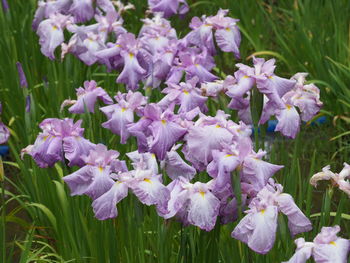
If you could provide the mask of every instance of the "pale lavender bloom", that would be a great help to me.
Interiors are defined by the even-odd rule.
[[[202,91],[202,95],[209,97],[214,97],[214,98],[218,97],[219,93],[224,93],[226,90],[223,80],[217,80],[213,82],[205,82],[201,84],[201,86],[200,90]]]
[[[333,185],[337,185],[339,189],[343,191],[350,197],[350,181],[346,179],[350,179],[350,165],[346,163],[343,163],[344,167],[340,173],[334,173],[330,171],[330,167],[329,165],[323,168],[321,172],[314,174],[310,180],[310,184],[314,186],[314,187],[318,187],[317,186],[318,181],[323,180],[331,180]]]
[[[273,246],[275,241],[277,225],[277,220],[278,212],[284,213],[288,218],[288,224],[290,231],[293,236],[299,233],[309,231],[313,228],[310,221],[295,204],[291,196],[282,192],[284,188],[279,184],[275,184],[271,178],[269,184],[264,187],[251,202],[249,205],[249,210],[245,211],[247,214],[236,227],[232,233],[231,236],[247,244],[254,251],[261,254],[266,254]]]
[[[197,107],[199,107],[202,112],[206,112],[207,108],[205,104],[207,100],[207,97],[201,96],[200,91],[196,86],[199,78],[195,77],[187,81],[186,83],[184,82],[179,83],[178,85],[176,84],[169,83],[167,88],[163,89],[162,93],[168,94],[157,104],[163,108],[167,108],[170,104],[174,103],[181,106],[178,111],[179,113],[191,111]]]
[[[340,230],[340,227],[337,225],[333,227],[322,227],[321,231],[315,238],[312,242],[305,242],[304,238],[299,238],[294,241],[297,246],[297,248],[295,253],[290,260],[283,263],[305,263],[312,255],[316,263],[346,263],[348,254],[350,249],[350,240],[338,237],[337,234]]]
[[[144,111],[144,115],[136,124],[129,125],[128,129],[131,134],[137,137],[139,146],[139,151],[143,151],[145,150],[156,154],[159,159],[162,160],[166,157],[166,152],[170,150],[173,145],[185,134],[187,130],[179,125],[176,121],[178,117],[173,113],[171,109],[167,109],[166,111],[162,112],[159,106],[155,104],[150,104],[145,107]]]
[[[93,18],[95,12],[93,6],[92,0],[73,0],[73,2],[69,10],[70,14],[72,14],[74,18],[76,23],[82,23],[88,21]]]
[[[338,237],[337,234],[340,230],[340,227],[336,225],[337,226],[331,227],[322,227],[321,232],[315,237],[314,241],[313,256],[316,263],[346,263],[348,255],[350,248],[350,240]]]
[[[177,35],[175,29],[171,27],[170,21],[164,18],[162,13],[155,13],[153,18],[148,18],[142,19],[140,20],[144,23],[139,33],[140,38],[141,37],[145,35],[158,35],[163,36],[169,39],[169,40],[173,39],[177,39]]]
[[[27,88],[28,86],[28,85],[25,74],[24,73],[22,66],[20,62],[16,62],[17,69],[19,77],[20,82],[20,86],[23,88]]]
[[[58,161],[63,161],[63,154],[69,162],[70,167],[76,165],[80,166],[84,164],[82,157],[90,151],[94,146],[90,141],[82,137],[84,129],[80,127],[82,121],[78,121],[74,124],[72,119],[59,119],[49,118],[41,122],[39,126],[43,131],[39,134],[34,144],[28,146],[22,150],[22,155],[26,153],[32,156],[39,167],[45,168],[53,165]]]
[[[108,151],[106,146],[102,144],[98,144],[95,148],[90,150],[89,154],[83,157],[85,164],[82,168],[71,174],[62,178],[68,185],[71,191],[71,195],[80,195],[85,194],[89,196],[93,199],[96,199],[111,189],[114,184],[114,181],[112,177],[112,173],[122,172],[126,172],[126,167],[125,162],[118,161],[117,159],[119,155],[118,151],[110,150]],[[115,163],[119,163],[116,165]]]
[[[293,90],[283,96],[289,98],[291,102],[294,106],[298,107],[301,113],[301,119],[304,121],[310,121],[319,111],[323,104],[320,100],[320,91],[314,84],[304,85],[306,76],[309,74],[307,73],[297,73],[291,78],[296,80],[297,82]]]
[[[283,109],[286,107],[282,100],[282,96],[294,87],[296,81],[292,80],[284,79],[279,77],[274,74],[275,66],[275,60],[273,59],[266,61],[262,58],[253,58],[254,67],[250,67],[243,64],[239,64],[235,65],[240,69],[234,74],[238,82],[237,85],[232,86],[227,93],[227,95],[233,98],[238,98],[243,96],[256,85],[259,91],[267,96],[267,97],[276,108]]]
[[[188,132],[185,137],[186,144],[183,151],[187,160],[191,161],[196,169],[202,170],[211,162],[213,158],[212,153],[213,150],[218,150],[222,149],[222,144],[226,143],[230,144],[234,136],[227,128],[228,123],[226,119],[229,116],[222,111],[220,109],[215,117],[211,117],[203,116],[198,119],[193,126],[189,128]]]
[[[117,12],[113,11],[109,11],[105,16],[99,15],[95,15],[95,18],[98,23],[98,34],[102,36],[103,43],[104,42],[108,39],[108,34],[112,32],[114,33],[116,38],[118,38],[118,36],[122,34],[127,33],[127,30],[122,26],[123,24],[123,20]]]
[[[211,182],[205,183],[197,182],[193,184],[189,183],[189,181],[183,177],[180,177],[167,186],[170,191],[170,199],[168,205],[169,213],[163,215],[163,217],[167,219],[175,216],[180,217],[183,223],[195,225],[204,230],[210,231],[214,228],[218,214],[219,214],[220,201],[211,191]]]
[[[56,13],[60,13],[66,15],[68,15],[68,11],[72,0],[64,0],[46,1],[39,0],[38,3],[38,7],[35,13],[32,25],[33,30],[36,31],[38,28],[38,26],[41,22],[43,19],[48,18],[52,15]]]
[[[140,92],[135,92],[129,91],[127,94],[118,92],[117,96],[115,96],[117,103],[112,105],[100,108],[100,109],[107,117],[109,121],[102,123],[102,127],[109,129],[114,133],[120,135],[120,143],[125,144],[130,135],[127,126],[134,123],[134,113],[140,112],[142,106],[146,104],[147,100]]]
[[[186,0],[148,0],[148,4],[152,12],[161,12],[163,13],[165,18],[166,18],[178,13],[182,15],[188,12],[189,8],[187,3]]]
[[[141,168],[139,169],[146,170],[150,170],[154,173],[152,174],[158,174],[159,172],[159,170],[157,160],[155,154],[147,152],[143,153],[139,153],[138,151],[133,151],[135,152],[130,152],[125,155],[129,156],[127,157],[132,160],[132,162],[134,169]]]
[[[140,59],[142,59],[142,54],[139,50],[139,42],[132,33],[121,34],[117,42],[121,48],[120,54],[124,61],[124,67],[117,80],[118,83],[122,83],[126,84],[128,89],[134,90],[138,88],[138,82],[143,78],[147,71],[140,65]]]
[[[191,79],[196,76],[199,80],[199,83],[208,82],[215,81],[213,80],[219,79],[209,71],[214,67],[215,64],[212,56],[208,54],[207,50],[203,49],[199,54],[198,50],[192,49],[187,49],[186,51],[180,52],[178,56],[180,61],[179,66],[183,68],[186,73],[186,78],[187,80]],[[169,80],[171,76],[170,74],[167,81],[168,83],[173,82]]]
[[[236,58],[240,58],[239,47],[241,41],[241,37],[240,32],[236,24],[239,20],[228,17],[226,17],[228,10],[224,10],[220,9],[216,15],[207,17],[203,15],[202,20],[197,17],[193,17],[189,28],[194,29],[186,37],[189,43],[193,44],[199,47],[206,47],[211,55],[214,55],[216,52],[213,37],[213,30],[216,29],[215,37],[217,44],[222,51],[227,52],[233,52]]]
[[[66,100],[61,104],[61,109],[68,105],[73,105],[69,108],[69,112],[79,114],[85,113],[85,108],[89,112],[94,113],[94,109],[97,99],[101,100],[106,104],[112,104],[113,102],[109,95],[107,94],[105,90],[100,87],[97,87],[97,83],[93,80],[89,81],[84,81],[84,88],[80,87],[76,89],[77,93],[77,100]]]
[[[278,171],[283,168],[283,165],[278,165],[272,164],[262,160],[263,156],[267,155],[265,151],[260,150],[256,153],[253,151],[251,152],[244,158],[242,171],[243,175],[243,180],[252,184],[257,191],[261,190],[268,182],[269,179]]]
[[[162,168],[166,171],[167,175],[173,180],[174,180],[181,176],[189,180],[193,179],[193,178],[197,172],[195,168],[184,161],[176,150],[180,147],[181,147],[181,144],[177,144],[179,145],[175,145],[169,152],[168,151],[165,158],[161,163]]]
[[[167,207],[167,203],[170,197],[169,191],[162,183],[161,175],[158,175],[151,170],[142,168],[146,166],[142,160],[139,162],[133,163],[135,170],[120,173],[112,177],[116,180],[116,181],[109,191],[102,195],[94,201],[92,205],[94,209],[95,215],[98,219],[103,220],[108,218],[112,218],[117,216],[116,204],[127,195],[130,188],[133,192],[143,204],[150,205],[156,205],[157,211],[160,215],[168,212]],[[141,155],[141,159],[144,157],[144,155]]]
[[[62,44],[64,40],[64,36],[63,31],[68,24],[72,22],[70,16],[66,16],[58,13],[57,14],[53,14],[47,19],[42,21],[39,25],[37,31],[38,36],[40,37],[39,42],[41,46],[41,52],[46,56],[53,60],[55,57],[54,52],[57,47]]]

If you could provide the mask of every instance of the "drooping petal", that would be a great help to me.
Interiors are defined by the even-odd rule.
[[[85,156],[87,156],[91,150],[96,146],[88,140],[80,136],[68,136],[70,137],[65,137],[63,140],[63,149],[65,156],[65,157],[69,162],[69,166],[73,166],[75,165],[79,166],[83,166],[85,163],[83,159],[80,157]]]
[[[110,190],[105,193],[95,200],[93,201],[92,205],[95,215],[95,217],[99,219],[100,220],[105,220],[111,218],[115,218],[118,214],[116,206],[120,201],[128,195],[128,188],[126,183],[121,182],[117,181]]]
[[[215,32],[215,37],[218,45],[222,51],[227,52],[233,52],[236,58],[239,59],[240,57],[239,47],[241,40],[240,32],[237,26],[232,26],[224,29],[220,29]]]
[[[281,110],[276,116],[278,120],[278,123],[275,130],[280,131],[283,135],[291,138],[294,139],[299,131],[300,127],[300,119],[299,115],[297,111],[293,106],[289,105],[287,105],[285,109]]]
[[[70,189],[71,193],[70,193],[72,196],[77,195],[83,195],[86,191],[92,181],[91,170],[92,170],[91,166],[84,166],[75,172],[62,178],[67,184]]]
[[[297,206],[294,202],[293,197],[288,194],[285,193],[278,195],[277,200],[278,206],[280,211],[285,214],[288,218],[288,226],[293,237],[294,236],[303,232],[307,232],[311,230],[312,229],[312,225],[310,221]]]

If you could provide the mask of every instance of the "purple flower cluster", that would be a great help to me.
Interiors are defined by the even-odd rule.
[[[93,199],[92,207],[97,218],[103,220],[117,216],[116,204],[126,197],[130,190],[143,204],[156,206],[158,214],[166,219],[175,217],[186,225],[192,224],[208,232],[213,229],[218,218],[224,224],[238,219],[239,206],[246,208],[247,214],[232,232],[232,236],[244,242],[258,253],[267,253],[274,244],[278,212],[284,213],[289,218],[289,227],[292,235],[311,230],[311,224],[296,205],[290,195],[282,193],[282,186],[274,183],[271,177],[283,167],[263,160],[266,152],[253,150],[251,137],[251,127],[242,122],[236,123],[228,119],[230,115],[218,110],[215,116],[205,115],[207,97],[203,95],[198,87],[198,78],[194,77],[187,82],[172,83],[162,92],[167,93],[159,103],[148,103],[147,99],[140,92],[116,93],[116,105],[102,88],[96,88],[95,81],[85,82],[85,89],[78,88],[78,97],[70,111],[79,113],[87,109],[92,112],[98,97],[109,105],[99,108],[109,119],[101,125],[119,135],[122,143],[126,143],[130,135],[137,138],[138,150],[126,154],[131,161],[133,169],[129,170],[124,161],[117,160],[119,153],[100,144],[96,145],[83,138],[83,130],[80,126],[80,121],[74,124],[71,119],[48,119],[39,124],[42,130],[34,144],[27,147],[24,152],[29,153],[41,167],[50,166],[66,157],[70,165],[77,165],[82,168],[63,178],[70,188],[72,195],[87,195]],[[237,176],[241,189],[241,196],[237,197],[231,182],[232,176]],[[201,171],[207,171],[209,182],[201,182],[196,178]],[[167,186],[163,184],[163,174],[159,172],[159,164],[171,181]],[[242,204],[237,203],[242,199]]]
[[[244,210],[245,215],[232,232],[232,237],[244,242],[254,251],[265,255],[273,246],[275,241],[279,212],[287,216],[291,236],[312,230],[311,222],[296,205],[292,197],[283,191],[283,187],[271,178],[284,166],[272,164],[265,160],[266,152],[262,150],[254,151],[251,136],[252,131],[251,100],[257,90],[263,97],[263,105],[259,123],[263,125],[272,115],[278,119],[277,130],[287,137],[294,138],[299,131],[301,121],[310,121],[318,112],[322,105],[317,86],[305,83],[306,73],[298,73],[290,79],[282,78],[275,74],[275,59],[253,58],[253,67],[237,63],[238,71],[222,80],[212,73],[215,66],[216,45],[222,52],[232,52],[236,58],[240,58],[239,47],[241,38],[236,19],[228,17],[228,10],[219,10],[215,16],[194,17],[190,24],[191,31],[180,40],[177,33],[166,18],[176,13],[183,14],[187,12],[188,6],[185,0],[149,0],[150,11],[154,12],[153,17],[142,19],[143,25],[137,37],[123,28],[122,12],[132,7],[106,0],[59,0],[46,2],[40,1],[33,25],[39,36],[42,53],[52,59],[56,48],[61,44],[62,58],[69,52],[88,65],[96,63],[105,65],[108,69],[120,72],[116,81],[126,85],[127,93],[118,92],[114,98],[116,102],[94,81],[85,81],[84,86],[77,89],[77,100],[64,100],[62,108],[69,105],[69,113],[94,112],[97,99],[108,105],[99,108],[108,119],[101,125],[120,137],[120,144],[126,144],[131,136],[137,139],[137,150],[125,154],[132,162],[128,168],[123,156],[101,144],[94,144],[84,138],[80,120],[74,124],[72,119],[46,119],[40,124],[41,132],[33,145],[29,145],[22,153],[29,153],[40,167],[48,167],[59,161],[69,160],[69,166],[79,165],[80,169],[62,178],[71,189],[71,195],[87,195],[93,200],[92,205],[96,218],[102,220],[117,217],[117,204],[131,192],[145,205],[155,205],[158,215],[166,219],[176,218],[186,225],[193,225],[210,232],[218,220],[223,224],[235,221],[239,218],[239,211]],[[213,116],[207,115],[209,102],[217,101],[220,96],[227,96],[231,98],[228,108],[237,110],[241,121],[237,123],[229,119],[230,115],[218,109]],[[152,89],[160,89],[164,96],[154,104],[138,89],[141,81],[148,95]],[[64,29],[72,34],[68,42],[64,43]],[[198,173],[207,173],[207,180],[199,181]],[[76,24],[87,22],[93,18],[97,22],[85,26]],[[327,176],[333,179],[337,177],[328,173]],[[313,248],[315,261],[317,249]]]

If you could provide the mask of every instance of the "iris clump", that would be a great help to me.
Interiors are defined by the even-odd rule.
[[[47,118],[38,125],[42,131],[33,144],[23,149],[22,153],[29,154],[40,168],[52,167],[60,161],[78,169],[62,178],[69,188],[72,196],[86,195],[92,199],[92,210],[98,220],[107,220],[119,216],[117,207],[131,192],[142,204],[155,206],[158,215],[167,220],[178,220],[184,226],[193,225],[205,231],[211,231],[220,224],[236,223],[230,236],[246,244],[258,254],[266,254],[274,247],[279,221],[279,214],[287,215],[289,232],[293,236],[309,231],[313,228],[311,221],[297,205],[291,195],[283,192],[283,186],[273,178],[284,166],[269,162],[267,150],[258,148],[259,144],[252,141],[252,128],[265,123],[273,117],[279,120],[276,128],[283,136],[294,139],[302,128],[301,121],[307,122],[313,119],[321,110],[320,92],[316,85],[306,81],[307,73],[297,73],[288,78],[279,77],[275,72],[275,59],[253,58],[253,66],[237,63],[237,71],[232,70],[232,75],[218,74],[215,58],[221,52],[231,53],[236,59],[240,59],[241,34],[239,28],[239,20],[228,16],[229,11],[220,9],[215,15],[191,18],[190,32],[181,38],[167,18],[175,14],[183,15],[189,11],[186,1],[149,1],[149,17],[142,19],[143,25],[138,33],[127,32],[123,24],[123,14],[133,6],[111,1],[40,1],[33,23],[43,55],[54,61],[60,46],[62,60],[70,53],[88,66],[95,64],[103,65],[110,71],[118,74],[116,80],[123,88],[110,94],[94,80],[86,80],[81,88],[77,88],[76,98],[62,101],[61,110],[68,105],[69,119]],[[349,241],[335,236],[341,229],[324,226],[313,242],[306,242],[302,237],[296,240],[297,252],[288,262],[303,262],[312,255],[316,262],[346,262],[349,249]],[[81,120],[74,122],[73,117],[91,113],[93,118],[97,108],[105,115],[105,120],[100,126],[119,136],[120,144],[130,145],[131,150],[122,154],[106,145],[85,138]],[[326,168],[310,180],[314,186],[318,180],[331,179],[348,194],[348,168],[346,164],[346,175],[333,173]],[[8,140],[9,132],[1,122],[0,139],[0,144]],[[27,86],[22,68],[18,67],[23,87]],[[340,256],[332,256],[331,249],[339,243],[335,251]],[[261,99],[262,104],[257,106],[255,98]],[[258,113],[258,124],[253,118]],[[233,119],[233,113],[238,115],[238,119]],[[161,99],[154,100],[154,94]]]

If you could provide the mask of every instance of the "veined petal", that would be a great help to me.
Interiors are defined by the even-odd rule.
[[[170,197],[170,193],[168,189],[161,183],[160,178],[161,180],[161,175],[156,175],[158,176],[153,176],[145,178],[141,181],[137,182],[130,186],[134,193],[143,204],[150,205],[156,205],[160,215],[168,213],[167,204]]]
[[[220,201],[209,191],[203,192],[199,191],[191,195],[188,213],[188,221],[192,224],[204,230],[209,231],[214,228],[219,211]]]
[[[279,112],[276,116],[278,120],[278,123],[276,127],[276,131],[280,131],[283,135],[294,139],[299,131],[300,127],[300,119],[299,115],[297,111],[293,106],[287,105],[287,107]]]
[[[95,200],[93,201],[92,205],[95,215],[95,217],[99,219],[100,220],[105,220],[107,219],[116,217],[118,213],[117,211],[116,204],[118,203],[128,195],[128,188],[126,183],[120,182],[116,182],[110,190],[105,193]]]
[[[218,29],[215,33],[215,37],[218,45],[222,51],[227,52],[233,52],[236,58],[239,59],[240,57],[239,46],[241,41],[241,37],[239,29],[235,26],[231,26],[224,29]]]
[[[248,244],[249,248],[260,254],[266,254],[271,250],[274,245],[277,227],[277,218],[278,214],[277,207],[273,206],[268,206],[267,208],[258,212],[252,213],[245,216],[232,233],[231,236]],[[243,224],[247,224],[247,226],[241,225]],[[246,219],[244,218],[249,217]]]

